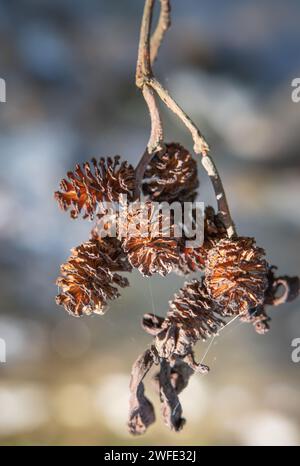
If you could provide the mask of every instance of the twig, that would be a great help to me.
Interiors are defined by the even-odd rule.
[[[154,0],[146,0],[144,10],[141,26],[136,73],[136,86],[141,89],[144,98],[150,113],[151,125],[151,132],[147,147],[141,159],[136,168],[136,188],[135,197],[139,197],[140,187],[144,173],[153,156],[156,151],[160,151],[164,148],[163,139],[163,128],[159,110],[156,100],[156,96],[151,88],[145,81],[152,76],[150,53],[150,37]],[[155,34],[155,45],[157,54],[160,39],[161,41],[164,34],[162,32],[165,20],[160,19]],[[162,0],[162,6],[166,2]]]
[[[157,25],[156,29],[151,38],[150,49],[150,55],[151,63],[153,64],[157,57],[160,46],[167,31],[171,25],[170,13],[171,11],[170,0],[160,0],[161,5],[160,10],[160,16]]]
[[[154,151],[162,148],[163,144],[163,130],[162,123],[158,106],[157,107],[156,97],[152,89],[148,85],[144,85],[142,91],[143,95],[148,107],[151,119],[151,132],[147,148],[148,148],[149,153],[153,153]]]
[[[136,70],[136,85],[138,88],[142,88],[145,82],[146,78],[152,75],[151,71],[150,52],[150,35],[152,20],[153,12],[154,0],[146,0],[141,24],[139,44],[138,51],[138,56]]]
[[[215,194],[218,206],[218,210],[222,220],[227,232],[228,237],[230,238],[236,235],[236,231],[234,223],[232,219],[228,203],[222,181],[215,164],[212,158],[207,154],[202,156],[201,162],[207,173],[211,181]]]
[[[160,45],[165,33],[170,25],[170,6],[169,1],[161,0],[161,13],[157,28],[152,40],[154,48],[150,53],[150,32],[154,4],[154,0],[146,0],[142,22],[139,47],[136,77],[136,85],[140,88],[144,90],[143,93],[149,109],[152,123],[152,127],[151,134],[147,149],[137,167],[137,180],[138,190],[143,175],[142,174],[153,155],[155,147],[157,148],[162,145],[163,132],[159,112],[153,95],[149,93],[148,87],[152,88],[166,105],[183,123],[191,133],[194,143],[194,150],[196,154],[202,155],[202,164],[206,171],[212,183],[217,201],[219,213],[223,221],[226,228],[228,237],[232,237],[236,234],[235,227],[230,212],[221,178],[215,165],[212,159],[209,155],[209,146],[204,137],[196,125],[159,82],[154,76],[152,71],[150,54],[152,53],[152,59],[155,59]]]
[[[152,77],[152,65],[156,59],[160,46],[167,31],[171,24],[170,13],[171,9],[170,4],[170,0],[160,0],[160,16],[155,30],[151,38],[151,28],[154,4],[156,0],[146,0],[141,25],[136,72],[136,83],[137,87],[142,88],[145,83],[147,77]]]
[[[196,126],[191,119],[175,101],[170,95],[168,91],[158,82],[156,78],[151,77],[148,82],[151,87],[155,90],[161,99],[171,111],[177,115],[188,129],[190,131],[195,144],[194,149],[197,154],[201,154],[205,155],[209,151],[209,147],[204,137]]]
[[[151,132],[147,147],[135,170],[136,178],[136,188],[135,197],[138,198],[141,184],[142,180],[147,167],[151,160],[155,152],[159,151],[164,149],[163,136],[163,130],[162,123],[160,115],[155,96],[153,91],[148,85],[144,85],[142,89],[143,95],[148,107],[150,115],[151,121]]]
[[[167,90],[153,77],[148,80],[150,86],[155,90],[161,99],[172,112],[177,115],[190,132],[194,142],[194,150],[196,154],[202,154],[202,164],[211,180],[214,190],[220,215],[226,228],[228,237],[233,237],[236,233],[234,224],[231,216],[222,181],[217,169],[212,159],[209,155],[209,147],[204,137],[193,121],[191,119],[171,96]]]

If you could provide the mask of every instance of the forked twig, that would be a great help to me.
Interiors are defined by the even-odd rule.
[[[209,146],[199,129],[191,119],[170,95],[168,91],[164,88],[154,76],[151,65],[150,34],[153,10],[154,4],[154,0],[146,0],[141,27],[136,77],[136,83],[139,88],[143,89],[147,89],[146,94],[149,93],[148,87],[152,88],[166,105],[183,123],[191,133],[194,143],[194,152],[202,156],[202,164],[208,175],[212,183],[217,201],[219,213],[223,221],[226,228],[228,237],[232,237],[236,234],[235,227],[231,215],[222,181],[217,169],[212,159],[209,154]],[[141,183],[141,174],[144,168],[151,159],[154,149],[161,147],[163,134],[162,130],[161,119],[154,118],[155,111],[149,107],[149,98],[147,103],[150,113],[152,124],[151,136],[148,145],[147,150],[143,156],[137,168],[138,175],[137,184]],[[168,3],[161,0],[161,14],[159,22],[159,32],[156,33],[155,46],[153,53],[155,59],[160,44],[170,24],[170,9]],[[159,113],[155,100],[151,102],[157,110],[156,117]]]

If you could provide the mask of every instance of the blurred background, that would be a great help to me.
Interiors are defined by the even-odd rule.
[[[204,360],[212,367],[209,376],[195,375],[181,398],[187,424],[180,434],[171,433],[163,426],[157,406],[157,421],[142,438],[133,438],[126,434],[130,365],[151,341],[140,327],[141,316],[146,312],[166,313],[169,300],[185,279],[173,275],[163,278],[144,279],[137,272],[131,275],[131,284],[103,317],[72,318],[54,304],[59,265],[68,258],[70,248],[87,239],[91,225],[88,221],[72,221],[67,214],[60,211],[52,196],[61,179],[75,164],[96,156],[120,154],[135,165],[147,144],[149,121],[143,99],[133,83],[140,20],[143,7],[143,0],[0,0],[0,76],[7,82],[7,103],[0,103],[0,145],[1,149],[0,196],[0,335],[7,344],[7,362],[0,364],[0,444],[109,445],[223,445],[294,445],[300,443],[300,406],[299,399],[300,365],[291,361],[291,340],[300,336],[300,301],[271,311],[271,331],[265,336],[256,335],[252,327],[235,321],[214,340]],[[258,244],[266,248],[270,263],[278,265],[281,273],[300,274],[300,158],[299,104],[291,102],[291,81],[300,75],[300,5],[298,0],[172,0],[172,27],[165,40],[155,70],[159,78],[202,129],[213,149],[213,155],[220,169],[239,233],[256,237]],[[167,141],[179,141],[192,150],[191,138],[174,116],[163,110]],[[201,170],[200,200],[215,205],[210,184]],[[198,345],[197,354],[201,359],[207,350],[208,343]],[[150,398],[157,400],[149,381],[147,387]]]

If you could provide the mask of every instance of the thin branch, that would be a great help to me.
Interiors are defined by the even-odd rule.
[[[153,77],[148,80],[150,86],[155,90],[161,99],[172,112],[177,115],[190,132],[194,142],[194,149],[195,153],[202,155],[202,164],[211,180],[214,190],[218,206],[218,209],[227,231],[228,237],[232,237],[236,234],[235,227],[230,212],[221,178],[215,165],[212,159],[209,155],[209,147],[204,137],[193,121],[191,119],[171,96],[167,90]]]
[[[148,107],[150,115],[151,121],[151,131],[149,140],[146,149],[135,170],[136,182],[136,188],[135,197],[137,198],[140,192],[140,188],[146,169],[152,158],[155,152],[162,150],[164,148],[163,137],[163,131],[161,119],[159,111],[156,102],[156,98],[152,89],[148,85],[144,85],[142,89],[143,95]]]
[[[148,152],[152,153],[162,148],[163,142],[163,130],[162,123],[159,110],[157,104],[155,95],[152,89],[148,85],[144,85],[142,91],[143,95],[148,107],[150,113],[151,121],[151,132],[148,144]]]
[[[143,95],[148,107],[150,115],[151,121],[151,130],[150,137],[148,142],[147,147],[144,153],[136,167],[135,171],[136,183],[135,198],[138,198],[140,193],[140,188],[146,169],[150,162],[155,152],[158,152],[164,149],[165,146],[163,140],[163,130],[162,123],[159,111],[156,102],[156,98],[152,89],[148,85],[144,85],[142,89]]]
[[[151,38],[150,49],[150,55],[151,63],[153,64],[157,57],[160,46],[162,42],[167,31],[171,25],[171,21],[170,14],[171,11],[170,0],[160,0],[161,5],[160,10],[160,14],[157,26]]]
[[[152,19],[153,12],[154,0],[146,0],[145,3],[141,26],[139,43],[137,64],[136,71],[136,85],[138,88],[142,88],[145,82],[146,78],[152,75],[151,71],[150,52],[150,35]]]
[[[149,109],[152,125],[151,134],[147,148],[140,162],[137,167],[137,189],[136,196],[139,192],[139,188],[144,172],[154,153],[154,151],[162,147],[163,141],[163,135],[161,119],[155,98],[149,91],[148,86],[152,88],[166,105],[184,124],[191,133],[194,143],[194,153],[202,155],[202,164],[206,171],[212,183],[218,205],[218,209],[227,230],[228,237],[232,237],[236,234],[235,227],[230,212],[221,178],[215,165],[212,159],[209,155],[209,146],[201,132],[191,119],[171,96],[167,90],[154,77],[151,65],[151,53],[152,55],[152,61],[156,58],[159,47],[164,36],[170,24],[170,3],[166,0],[161,0],[161,10],[160,17],[157,28],[152,39],[153,50],[150,49],[150,34],[154,3],[154,0],[146,0],[141,27],[136,76],[136,85],[143,90],[143,94]]]
[[[156,101],[156,97],[153,91],[146,81],[152,76],[151,62],[150,57],[150,39],[151,27],[154,3],[154,0],[146,0],[144,10],[141,26],[136,73],[136,86],[141,89],[150,114],[151,124],[151,132],[147,147],[141,159],[136,168],[136,186],[135,197],[137,198],[140,193],[140,187],[145,171],[155,152],[163,149],[163,129],[162,122],[158,106]],[[156,32],[155,47],[157,47],[159,37],[163,37],[160,31],[163,27],[165,19],[161,19],[158,24]],[[162,0],[162,7],[166,2]],[[165,10],[162,16],[165,18]]]
[[[195,153],[205,155],[209,151],[209,147],[204,137],[196,126],[191,119],[176,102],[170,95],[168,91],[153,77],[151,77],[148,82],[151,87],[155,90],[161,99],[171,111],[177,115],[188,129],[191,133],[192,137],[194,141],[194,147]]]
[[[217,202],[219,214],[223,222],[227,232],[229,238],[236,236],[236,231],[234,223],[232,219],[228,203],[222,181],[215,164],[211,156],[207,154],[202,157],[201,162],[207,173],[211,181],[215,194]]]

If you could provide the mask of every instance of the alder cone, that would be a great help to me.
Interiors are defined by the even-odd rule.
[[[183,357],[192,351],[192,346],[200,339],[205,340],[218,332],[221,326],[225,325],[221,317],[224,315],[222,308],[215,302],[211,298],[205,287],[203,281],[194,280],[187,283],[183,287],[170,303],[170,307],[162,326],[163,331],[158,334],[156,338],[156,346],[159,352],[160,356],[168,358],[175,354]]]
[[[141,209],[138,202],[137,207],[132,207],[131,211],[127,216],[128,228],[127,235],[123,240],[122,246],[127,255],[129,261],[132,266],[136,268],[145,276],[150,276],[156,273],[165,276],[177,267],[180,255],[180,244],[181,238],[177,238],[170,236],[164,236],[162,231],[163,217],[161,212],[156,212],[150,201],[144,204],[145,212],[148,212],[148,216],[141,215]],[[169,234],[173,233],[171,228]]]
[[[188,274],[194,272],[204,270],[208,252],[223,238],[226,237],[226,229],[219,215],[215,213],[213,207],[209,206],[205,208],[204,229],[204,239],[203,244],[199,247],[193,248],[184,246],[181,256],[178,268],[178,271],[184,274]]]
[[[60,184],[61,191],[55,192],[55,197],[62,209],[66,211],[70,209],[70,214],[73,219],[77,218],[82,211],[83,217],[93,219],[99,207],[101,215],[101,203],[106,202],[117,202],[120,194],[126,194],[131,201],[135,185],[135,175],[134,168],[126,161],[120,162],[120,156],[101,158],[98,163],[97,159],[92,159],[91,163],[85,162],[82,167],[78,163],[74,172],[67,172],[68,179],[63,179]]]
[[[197,173],[197,164],[188,151],[178,143],[166,144],[166,148],[165,152],[157,152],[152,159],[148,166],[144,175],[143,189],[143,193],[148,196],[152,201],[163,202],[163,201],[170,202],[176,201],[181,202],[193,202],[197,194],[196,190],[199,184]]]
[[[178,242],[173,238],[154,238],[132,237],[124,241],[123,246],[124,250],[128,255],[128,259],[131,265],[136,268],[145,276],[150,276],[156,273],[164,276],[166,275],[176,268],[179,256],[179,249]]]
[[[89,315],[93,313],[98,314],[103,314],[106,308],[108,300],[115,299],[120,295],[117,287],[125,287],[130,285],[127,279],[115,272],[131,271],[131,267],[128,262],[121,248],[120,243],[116,238],[106,238],[100,239],[95,236],[90,240],[71,250],[72,254],[68,261],[61,266],[61,272],[62,276],[57,279],[57,285],[61,288],[61,292],[56,299],[57,304],[63,305],[66,311],[74,316]]]
[[[242,237],[234,239],[222,239],[208,253],[206,263],[206,272],[205,283],[208,291],[213,299],[226,309],[227,314],[241,314],[246,313],[249,309],[254,308],[264,303],[265,294],[268,284],[268,265],[265,259],[265,253],[263,249],[256,246],[254,238]]]

